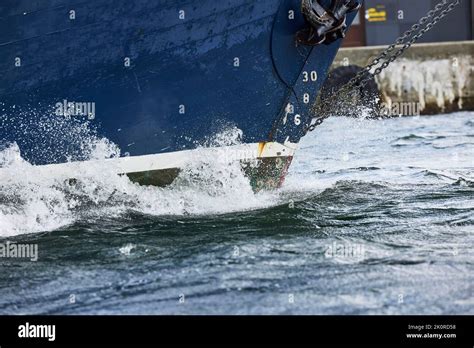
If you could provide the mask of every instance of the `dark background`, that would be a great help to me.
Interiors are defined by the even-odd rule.
[[[347,38],[345,46],[363,46],[386,45],[392,43],[431,9],[433,9],[440,0],[364,0],[365,5],[361,10],[359,14],[360,24],[353,25]],[[431,30],[424,35],[418,42],[441,42],[471,40],[473,39],[474,11],[474,7],[471,0],[461,0],[461,3],[448,16],[443,19]],[[387,11],[387,17],[386,21],[380,22],[369,22],[365,17],[366,11],[371,8],[375,8]],[[404,10],[404,19],[398,19],[398,10]]]

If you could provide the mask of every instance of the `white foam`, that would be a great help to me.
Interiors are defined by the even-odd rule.
[[[130,256],[133,249],[134,250],[136,247],[136,245],[129,243],[129,244],[122,246],[124,247],[119,248],[119,252],[123,255],[128,256]]]
[[[165,188],[138,185],[132,182],[125,176],[117,176],[113,169],[101,164],[82,167],[75,177],[76,182],[44,176],[37,168],[23,159],[17,145],[13,144],[0,152],[0,167],[6,170],[7,179],[0,186],[0,236],[7,236],[53,230],[69,225],[79,220],[91,221],[116,217],[131,212],[153,215],[187,215],[220,214],[268,207],[278,203],[278,195],[274,193],[254,193],[247,177],[243,174],[239,162],[230,160],[228,154],[216,152],[224,158],[215,159],[215,151],[211,159],[208,151],[196,156],[182,171],[173,184]],[[121,155],[119,149],[107,140],[93,136],[83,139],[85,151],[90,159],[101,159],[115,157]],[[230,145],[239,142],[241,131],[234,128],[223,132],[205,141],[208,146]]]

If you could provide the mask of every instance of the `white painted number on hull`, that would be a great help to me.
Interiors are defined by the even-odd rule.
[[[304,71],[303,74],[303,82],[313,82],[317,81],[317,73],[316,71],[312,71],[310,72]]]

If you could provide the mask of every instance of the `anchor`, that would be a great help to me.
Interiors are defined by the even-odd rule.
[[[326,8],[323,0],[302,0],[302,12],[309,27],[299,31],[296,36],[298,42],[304,45],[314,46],[321,44],[329,44],[341,38],[344,38],[347,27],[346,22],[346,14],[357,11],[361,8],[361,3],[357,0],[332,0],[330,6]]]

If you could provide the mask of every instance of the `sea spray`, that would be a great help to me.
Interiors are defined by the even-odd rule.
[[[120,157],[120,151],[117,146],[106,139],[90,134],[82,138],[82,147],[91,161],[87,166],[81,166],[73,178],[49,176],[23,159],[18,146],[14,143],[0,151],[0,162],[2,173],[2,183],[0,183],[0,237],[51,230],[73,224],[78,221],[85,221],[89,222],[123,216],[133,212],[151,215],[188,215],[219,214],[267,207],[278,203],[278,193],[266,193],[254,194],[248,179],[244,175],[237,157],[218,148],[223,145],[238,145],[242,132],[236,128],[226,129],[207,140],[203,147],[215,147],[215,151],[197,151],[191,162],[187,163],[175,181],[168,187],[141,186],[132,182],[124,175],[117,175],[113,163],[95,160]]]

